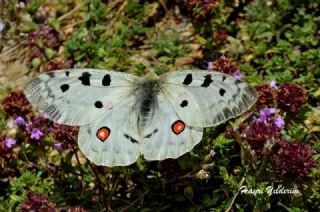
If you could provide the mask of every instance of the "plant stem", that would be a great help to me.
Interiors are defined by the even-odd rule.
[[[104,191],[104,187],[102,183],[98,174],[93,166],[89,160],[88,161],[88,162],[98,183],[98,187],[101,194],[102,194],[103,200],[105,207],[109,209],[109,206],[107,201],[105,192]]]
[[[137,202],[150,191],[148,190],[146,191],[142,194],[135,200],[129,204],[129,205],[122,209],[121,212],[125,212],[126,211],[131,207]]]
[[[233,205],[235,200],[239,193],[240,189],[240,188],[243,184],[245,180],[245,177],[243,177],[240,182],[238,186],[238,190],[234,196],[233,197],[230,203],[229,204],[229,205],[225,212],[229,212],[231,210],[232,206]]]

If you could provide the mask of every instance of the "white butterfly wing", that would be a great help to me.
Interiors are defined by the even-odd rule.
[[[125,166],[134,163],[140,155],[140,148],[137,124],[137,114],[134,108],[135,100],[135,96],[128,96],[127,98],[116,105],[111,113],[106,114],[90,124],[89,125],[81,126],[79,134],[79,139],[78,144],[80,149],[86,157],[98,165],[109,166]]]
[[[247,83],[225,74],[219,72],[207,71],[188,71],[176,72],[169,72],[161,76],[163,84],[162,89],[165,96],[172,105],[174,109],[178,114],[181,119],[191,126],[206,127],[214,126],[224,122],[229,119],[240,115],[251,107],[257,100],[257,91]]]
[[[44,73],[33,79],[26,85],[25,93],[27,98],[39,111],[44,113],[52,120],[60,124],[75,125],[82,125],[90,123],[97,119],[101,116],[110,112],[114,105],[126,97],[132,89],[137,78],[132,75],[123,73],[93,69],[65,69],[67,70],[62,70]]]
[[[172,106],[164,97],[162,93],[159,93],[157,97],[158,107],[155,107],[153,112],[154,116],[147,124],[144,130],[144,136],[140,149],[141,153],[146,160],[162,160],[168,158],[176,158],[192,150],[194,146],[200,142],[203,134],[203,129],[201,128],[191,127],[185,124],[174,110]]]
[[[79,140],[79,146],[81,150],[90,160],[99,165],[110,166],[124,166],[135,162],[141,153],[148,160],[162,160],[168,158],[176,158],[191,150],[201,140],[203,132],[201,127],[213,126],[239,115],[250,108],[257,98],[257,92],[246,83],[224,74],[216,72],[203,71],[195,72],[189,71],[168,73],[160,77],[160,84],[153,84],[158,78],[146,77],[142,79],[129,74],[92,69],[70,69],[68,70],[56,71],[42,74],[32,80],[26,87],[25,93],[29,101],[55,122],[70,125],[80,125]],[[156,92],[158,88],[160,92]]]

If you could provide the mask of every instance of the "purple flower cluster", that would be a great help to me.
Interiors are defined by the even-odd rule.
[[[49,26],[45,25],[41,25],[38,29],[31,31],[28,36],[28,43],[32,50],[33,50],[31,54],[32,57],[45,58],[46,56],[44,48],[45,49],[50,49],[58,47],[60,44],[60,42],[58,34],[54,29]]]
[[[26,129],[29,135],[30,139],[40,140],[44,135],[44,134],[40,129],[35,126],[38,125],[40,121],[40,117],[36,118],[35,118],[33,122],[32,121],[26,122],[23,117],[19,116],[15,119],[14,119],[12,123],[19,128]]]
[[[70,127],[70,126],[54,124],[46,119],[42,113],[40,116],[31,117],[31,121],[26,121],[23,117],[19,116],[11,122],[13,125],[21,129],[23,129],[28,139],[34,141],[40,141],[43,137],[49,133],[52,133],[53,137],[59,142],[53,145],[54,149],[61,153],[63,151],[63,147],[67,147],[70,145],[75,145],[78,132],[78,127]],[[15,144],[16,140],[12,138],[6,138],[5,144],[8,148],[12,148]]]
[[[9,93],[5,95],[1,103],[2,103],[3,110],[4,112],[5,118],[14,117],[14,118],[20,116],[25,117],[31,113],[32,111],[31,106],[28,101],[24,94],[21,90],[17,90]]]
[[[210,61],[209,60],[207,69],[209,70],[213,70],[214,68],[214,66],[212,65],[214,65],[212,61]]]
[[[281,135],[280,130],[284,127],[285,123],[282,117],[276,114],[276,109],[274,108],[267,108],[260,110],[260,116],[259,118],[253,117],[253,121],[252,122],[249,126],[246,132],[246,135],[248,142],[253,150],[255,151],[257,155],[261,155],[262,151],[267,140],[269,140],[273,138],[279,138]]]
[[[210,70],[212,70],[220,72],[225,73],[234,77],[239,80],[242,80],[243,78],[243,77],[240,70],[236,65],[236,64],[231,58],[227,58],[225,55],[221,55],[217,60],[213,61],[210,61],[209,60],[207,69]]]
[[[275,114],[276,110],[275,108],[267,108],[260,110],[260,118],[253,117],[256,122],[262,122],[266,125],[269,125],[267,124],[272,123],[276,125],[276,127],[280,129],[281,128],[285,125],[283,118],[278,115],[275,115],[273,118],[272,114]]]
[[[59,152],[61,152],[64,150],[62,149],[73,148],[77,148],[76,142],[79,129],[78,127],[67,126],[67,125],[54,124],[52,128],[52,132],[53,138],[59,143],[54,144],[54,148]]]
[[[26,124],[26,123],[23,117],[19,116],[17,118],[13,120],[13,124],[18,127],[22,127],[21,128],[25,126]]]
[[[282,141],[274,147],[272,157],[274,163],[274,167],[278,175],[283,174],[289,173],[299,177],[304,177],[309,173],[312,168],[320,166],[312,158],[312,148],[308,145],[301,142],[295,141],[288,142]]]
[[[30,32],[28,38],[28,42],[30,46],[34,46],[43,47],[41,46],[50,47],[56,47],[60,45],[60,41],[59,41],[57,32],[52,28],[49,26],[45,25],[41,25],[39,28]]]
[[[293,115],[298,113],[301,108],[306,102],[308,99],[308,93],[301,87],[296,84],[292,83],[284,83],[280,85],[276,85],[276,81],[272,80],[267,84],[257,85],[256,87],[259,97],[256,103],[256,107],[260,109],[266,107],[276,107],[284,111],[289,112]]]
[[[6,139],[5,137],[4,143],[6,147],[10,149],[11,148],[16,144],[16,139],[8,137]]]
[[[236,70],[233,74],[233,75],[236,79],[241,80],[243,79],[243,77],[240,70]]]
[[[273,146],[272,151],[272,157],[274,166],[277,174],[290,173],[301,177],[305,176],[310,172],[311,168],[318,166],[316,162],[312,158],[312,148],[307,145],[297,141],[285,142],[281,134],[281,129],[285,126],[285,122],[283,118],[277,114],[275,108],[264,108],[259,111],[259,118],[253,116],[253,120],[247,129],[246,134],[247,140],[251,147],[255,152],[257,156],[261,155],[267,141],[270,141]],[[271,85],[275,87],[275,84]]]
[[[40,140],[40,139],[43,135],[43,133],[37,128],[32,128],[31,134],[30,137],[32,139]]]
[[[56,205],[48,200],[44,195],[38,194],[32,192],[28,192],[27,197],[27,198],[20,206],[19,211],[43,211],[52,212],[56,211]]]
[[[63,151],[62,144],[60,142],[56,144],[54,144],[54,148],[59,152],[61,153]]]

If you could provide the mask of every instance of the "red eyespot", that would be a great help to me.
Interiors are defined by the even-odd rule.
[[[185,127],[185,125],[183,121],[179,120],[178,120],[174,122],[171,127],[172,131],[176,134],[179,134],[184,131]]]
[[[101,141],[105,141],[109,136],[111,132],[111,130],[107,127],[102,127],[98,130],[97,131],[96,135]]]

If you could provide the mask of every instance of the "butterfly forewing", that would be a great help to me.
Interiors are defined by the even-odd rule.
[[[129,74],[93,69],[70,69],[44,73],[33,79],[26,86],[25,92],[28,99],[39,111],[44,113],[52,120],[58,123],[70,125],[82,125],[90,123],[97,119],[103,114],[112,112],[112,109],[118,102],[127,97],[134,86],[134,82],[138,78]]]
[[[257,94],[254,88],[253,88],[247,83],[225,74],[211,71],[182,71],[180,72],[170,72],[162,76],[162,91],[169,102],[173,105],[174,109],[178,114],[181,119],[191,126],[206,127],[214,126],[224,122],[229,119],[240,115],[251,107],[257,99]]]

